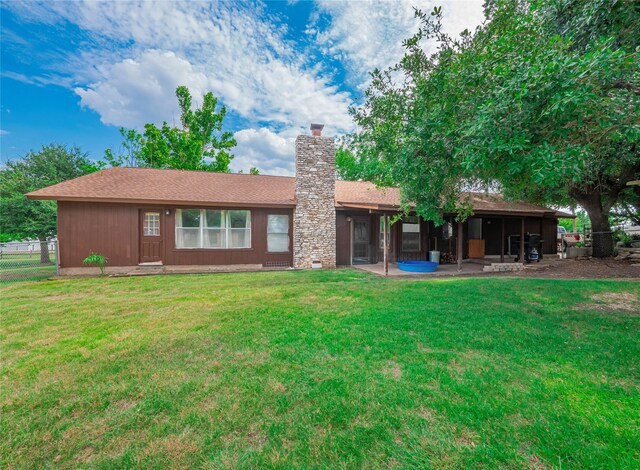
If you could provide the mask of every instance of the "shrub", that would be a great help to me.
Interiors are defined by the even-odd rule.
[[[104,257],[104,256],[97,253],[92,252],[83,260],[83,264],[88,265],[100,267],[101,275],[105,275],[105,267],[108,262],[108,258]]]
[[[622,230],[616,230],[614,233],[615,240],[616,240],[622,244],[622,246],[629,247],[632,240],[632,237],[628,234]]]

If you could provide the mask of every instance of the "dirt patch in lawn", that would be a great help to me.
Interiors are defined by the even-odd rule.
[[[630,312],[640,315],[640,302],[637,295],[629,292],[623,292],[619,293],[610,292],[601,293],[592,295],[590,298],[596,302],[589,305],[600,310],[610,310]]]
[[[397,380],[402,377],[402,369],[400,365],[390,360],[386,367],[383,368],[381,372],[387,377],[392,378]]]
[[[526,269],[523,271],[515,273],[508,273],[512,276],[544,278],[573,279],[631,279],[640,280],[640,263],[626,260],[616,260],[612,258],[599,259],[592,258],[581,260],[562,260],[547,266],[539,267],[533,266],[534,269]]]

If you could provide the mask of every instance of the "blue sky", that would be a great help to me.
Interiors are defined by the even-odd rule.
[[[253,166],[268,174],[291,174],[293,167],[294,139],[313,122],[325,123],[325,135],[337,137],[354,129],[347,108],[361,101],[370,70],[392,66],[402,55],[401,41],[416,29],[413,5],[427,11],[442,4],[448,33],[457,34],[466,28],[473,29],[482,21],[482,0],[390,1],[189,2],[111,2],[81,1],[40,2],[2,1],[1,6],[1,84],[0,132],[2,161],[19,158],[28,151],[52,142],[79,146],[95,159],[101,159],[106,148],[119,149],[119,127],[140,128],[147,122],[172,122],[179,117],[174,91],[177,85],[188,85],[196,100],[210,90],[229,108],[225,127],[233,132],[238,142],[232,167],[235,171]]]

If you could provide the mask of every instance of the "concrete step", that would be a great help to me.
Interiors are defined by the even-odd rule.
[[[491,266],[483,266],[483,272],[515,272],[524,270],[524,263],[491,263]]]

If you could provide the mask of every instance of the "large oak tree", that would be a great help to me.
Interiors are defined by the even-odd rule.
[[[439,222],[443,212],[455,212],[462,220],[471,213],[470,204],[459,196],[461,191],[476,188],[498,189],[507,197],[554,205],[582,205],[589,215],[594,233],[594,256],[606,256],[612,253],[609,218],[612,208],[622,202],[637,204],[638,198],[625,183],[640,176],[640,9],[631,1],[570,0],[497,1],[486,2],[486,22],[473,33],[466,32],[454,40],[442,31],[440,8],[429,14],[416,11],[423,24],[417,34],[405,42],[407,52],[399,64],[388,71],[374,71],[364,104],[352,112],[360,131],[347,139],[364,178],[401,187],[404,204],[415,203],[416,211],[425,218]],[[435,42],[438,46],[434,54],[427,51]]]

